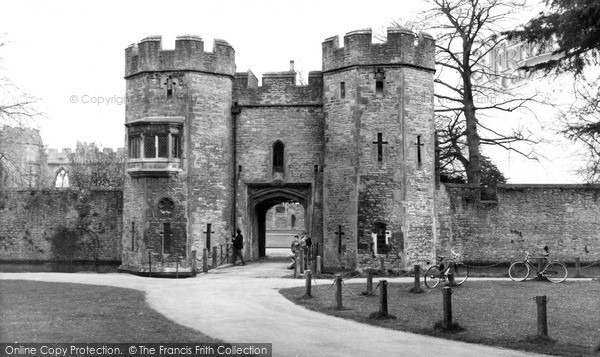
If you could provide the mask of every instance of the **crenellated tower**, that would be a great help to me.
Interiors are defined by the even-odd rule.
[[[433,108],[434,40],[427,34],[415,34],[403,28],[390,28],[385,43],[373,44],[371,29],[347,33],[341,48],[337,36],[324,41],[322,71],[310,71],[307,84],[298,84],[292,60],[288,71],[264,73],[261,84],[251,71],[235,73],[234,49],[226,41],[216,40],[212,52],[206,52],[201,38],[189,35],[177,37],[175,50],[162,50],[160,37],[149,37],[126,49],[126,118],[127,176],[124,189],[122,270],[139,273],[192,275],[195,261],[192,252],[226,248],[238,227],[244,236],[244,256],[251,261],[267,255],[267,214],[273,207],[292,202],[302,207],[302,226],[296,228],[311,237],[315,247],[314,255],[322,255],[325,268],[354,268],[377,264],[380,256],[396,268],[433,260],[435,246],[434,193],[434,141]]]
[[[232,170],[228,169],[231,159],[231,120],[232,84],[235,71],[235,51],[226,41],[215,40],[212,52],[205,52],[201,37],[185,35],[177,37],[174,50],[162,50],[160,36],[149,37],[125,49],[126,109],[126,146],[128,153],[124,194],[124,220],[122,270],[142,273],[163,274],[190,274],[194,262],[191,251],[200,251],[225,242],[232,232],[231,221]]]
[[[433,75],[435,71],[434,42],[432,37],[423,33],[417,35],[403,28],[389,28],[386,43],[372,43],[372,30],[361,30],[347,33],[344,38],[344,46],[340,48],[338,36],[326,39],[323,43],[323,98],[325,125],[324,142],[323,213],[324,259],[330,265],[352,267],[369,264],[378,256],[386,256],[389,263],[400,259],[405,266],[422,261],[429,261],[433,258],[434,232],[433,202],[434,170]]]

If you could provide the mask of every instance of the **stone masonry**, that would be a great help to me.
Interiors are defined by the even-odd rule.
[[[433,109],[434,40],[426,34],[416,35],[404,29],[390,28],[387,43],[373,44],[371,30],[354,31],[345,35],[343,47],[339,47],[337,36],[323,42],[323,69],[309,73],[307,85],[296,85],[296,73],[292,65],[289,71],[264,73],[261,86],[252,71],[235,73],[235,51],[226,41],[215,40],[213,52],[205,52],[201,38],[187,35],[178,37],[173,51],[162,50],[160,37],[149,37],[127,48],[125,78],[127,83],[126,146],[128,150],[127,175],[124,192],[122,270],[146,274],[151,266],[155,273],[191,272],[194,252],[229,243],[237,227],[244,236],[244,253],[250,261],[265,255],[265,236],[269,208],[294,201],[304,208],[303,227],[318,246],[326,267],[354,268],[371,264],[379,255],[404,267],[434,257],[434,213]]]

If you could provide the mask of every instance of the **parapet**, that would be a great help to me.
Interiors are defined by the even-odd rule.
[[[50,148],[46,151],[47,159],[48,164],[64,164],[69,162],[68,156],[72,151],[72,150],[68,148],[63,148],[60,152],[58,149]]]
[[[322,72],[318,71],[310,71],[308,77],[308,85],[297,85],[296,80],[297,73],[292,69],[290,71],[280,72],[272,72],[264,73],[262,77],[262,85],[258,87],[258,81],[255,75],[251,71],[238,73],[235,74],[234,89],[234,101],[241,106],[267,106],[280,105],[309,106],[322,105]]]
[[[157,71],[197,71],[234,76],[235,70],[235,51],[226,41],[215,39],[212,52],[204,52],[204,41],[199,36],[187,35],[176,37],[175,50],[162,50],[162,36],[151,36],[144,39],[137,44],[133,44],[126,48],[125,53],[126,64],[125,73],[125,78],[141,73]]]
[[[334,36],[325,40],[322,45],[323,72],[358,65],[383,65],[390,64],[414,66],[429,70],[435,71],[435,41],[431,35],[422,32],[417,35],[408,29],[397,27],[387,28],[387,41],[383,43],[372,43],[372,33],[371,29],[348,32],[344,37],[344,47],[339,48],[339,36]]]

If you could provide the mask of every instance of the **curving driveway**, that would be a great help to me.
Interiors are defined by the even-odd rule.
[[[0,279],[18,279],[116,286],[144,291],[150,306],[175,322],[192,328],[214,338],[229,342],[273,343],[273,356],[433,356],[437,355],[452,356],[536,356],[534,354],[446,340],[376,327],[326,315],[305,309],[289,301],[278,293],[278,289],[304,285],[304,280],[282,279],[281,277],[289,274],[282,261],[268,259],[241,267],[225,267],[188,279],[153,279],[124,274],[110,274],[20,273],[0,273]]]

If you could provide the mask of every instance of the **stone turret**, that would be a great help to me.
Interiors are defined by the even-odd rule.
[[[235,74],[235,51],[225,40],[214,39],[213,52],[204,52],[204,42],[200,37],[191,35],[183,35],[176,38],[175,50],[162,50],[162,36],[151,36],[144,39],[137,44],[132,44],[125,51],[126,57],[125,78],[129,77],[139,73],[148,72],[171,71],[192,71],[216,73],[231,75]]]
[[[162,50],[161,36],[151,36],[125,49],[125,76],[127,83],[127,102],[125,115],[127,158],[127,176],[124,189],[124,221],[122,269],[149,274],[151,268],[154,274],[192,274],[192,251],[202,252],[204,248],[211,249],[213,245],[224,244],[231,233],[232,170],[228,169],[232,159],[231,138],[232,122],[230,109],[235,68],[235,50],[224,40],[214,40],[213,52],[205,52],[203,40],[199,36],[186,35],[176,37],[175,50]],[[208,238],[204,232],[210,232]]]
[[[403,28],[389,28],[386,43],[372,43],[371,29],[348,32],[344,38],[344,46],[340,48],[337,35],[323,41],[323,97],[325,117],[325,162],[323,182],[325,261],[342,267],[351,267],[368,263],[373,254],[389,254],[393,249],[397,254],[392,255],[406,264],[430,260],[433,246],[433,125],[433,75],[435,67],[433,38],[426,34],[417,35]]]

